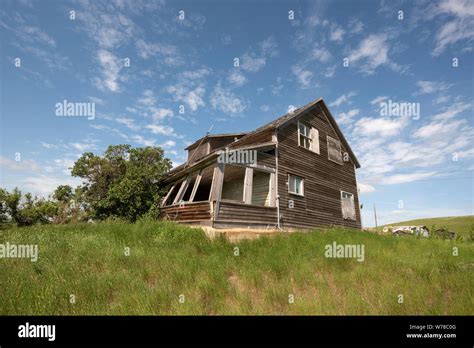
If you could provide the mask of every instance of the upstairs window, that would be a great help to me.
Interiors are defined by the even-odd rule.
[[[288,177],[288,185],[289,193],[301,196],[304,196],[304,178],[289,174]]]
[[[346,191],[341,191],[341,203],[342,215],[344,219],[356,220],[355,207],[354,196],[352,193],[344,192]]]
[[[319,154],[319,132],[317,129],[308,126],[298,121],[298,144],[303,147],[309,150]]]
[[[341,151],[341,146],[340,141],[337,140],[329,136],[327,136],[328,154],[328,159],[339,164],[343,164],[343,161]]]

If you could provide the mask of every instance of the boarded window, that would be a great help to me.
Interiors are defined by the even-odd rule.
[[[304,194],[304,178],[289,174],[288,179],[288,183],[289,193],[290,193],[303,196]]]
[[[341,192],[341,205],[343,218],[346,219],[356,220],[355,207],[354,194],[342,191]]]
[[[253,169],[252,190],[252,195],[251,204],[266,206],[270,206],[270,191],[271,177],[270,173],[254,170]]]
[[[319,154],[319,131],[316,129],[299,122],[298,125],[298,141],[299,145],[307,149]]]
[[[222,199],[238,201],[239,202],[243,202],[244,200],[243,192],[245,175],[245,168],[243,167],[226,164],[225,166],[224,173],[222,192]]]
[[[328,156],[329,160],[333,161],[340,164],[343,164],[343,161],[341,151],[341,146],[340,141],[337,140],[329,136],[327,136],[328,150]]]

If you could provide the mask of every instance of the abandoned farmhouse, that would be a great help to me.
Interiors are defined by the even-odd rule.
[[[161,202],[161,218],[191,224],[206,225],[215,228],[241,228],[290,229],[337,225],[361,228],[361,223],[356,176],[356,169],[361,166],[323,100],[320,98],[251,132],[207,135],[187,147],[188,158],[185,163],[169,171],[163,180],[170,189]]]

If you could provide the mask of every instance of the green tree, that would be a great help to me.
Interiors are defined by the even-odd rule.
[[[83,178],[84,182],[81,191],[85,203],[90,209],[94,217],[99,219],[115,216],[134,221],[151,210],[156,210],[156,205],[162,193],[162,189],[158,183],[160,179],[171,167],[171,161],[165,157],[162,149],[157,147],[133,148],[129,145],[108,146],[103,157],[88,153],[84,153],[75,163],[72,170],[72,175]]]

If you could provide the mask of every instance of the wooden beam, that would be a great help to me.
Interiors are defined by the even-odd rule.
[[[171,194],[174,190],[176,186],[176,184],[173,184],[168,192],[162,200],[160,204],[160,206],[164,206],[164,205]]]
[[[198,173],[198,174],[195,181],[192,192],[190,197],[189,202],[193,202],[194,198],[195,195],[202,177],[202,168]]]
[[[213,179],[211,189],[211,195],[210,200],[213,201],[220,201],[222,192],[223,181],[224,175],[224,168],[225,164],[223,163],[218,163],[216,167],[214,168]]]
[[[246,166],[245,174],[243,192],[243,201],[247,204],[251,204],[252,200],[252,196],[253,176],[253,168],[247,167]]]
[[[277,188],[276,181],[276,175],[275,173],[271,173],[270,176],[270,205],[271,207],[275,207],[276,205],[276,186]]]
[[[177,194],[173,202],[173,204],[175,204],[181,200],[182,196],[184,193],[184,189],[185,185],[187,188],[187,184],[189,179],[189,174],[184,181],[183,181]]]

